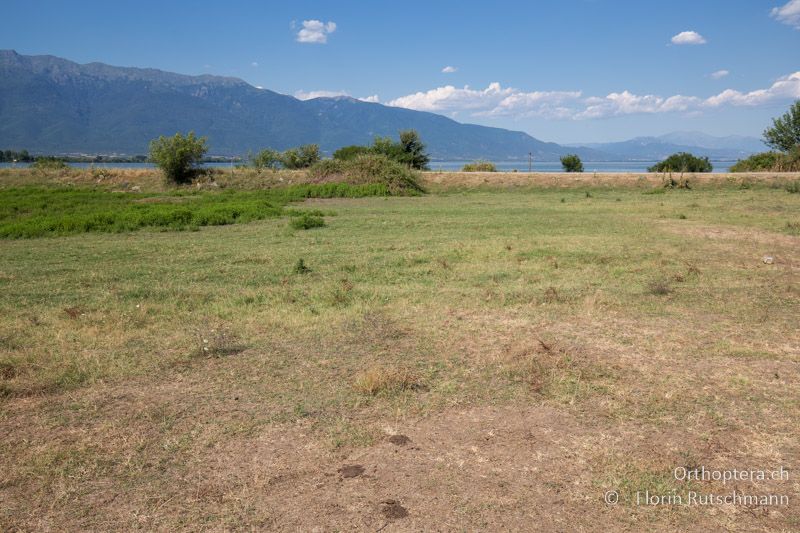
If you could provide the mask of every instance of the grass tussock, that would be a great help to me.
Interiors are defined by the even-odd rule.
[[[418,375],[409,369],[390,366],[374,366],[362,372],[356,376],[354,383],[354,387],[356,391],[364,395],[375,396],[382,394],[391,394],[411,390],[418,390],[424,387],[423,383]]]

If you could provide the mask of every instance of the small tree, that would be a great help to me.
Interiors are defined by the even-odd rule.
[[[195,165],[201,160],[208,150],[206,145],[207,137],[196,137],[194,132],[190,132],[185,136],[178,132],[172,137],[161,136],[150,142],[150,160],[163,171],[167,180],[173,183],[185,183],[190,182],[196,171]]]
[[[564,172],[583,172],[584,168],[581,160],[578,155],[574,154],[568,154],[560,158],[560,159]]]
[[[400,145],[404,154],[402,162],[406,163],[412,168],[420,170],[424,170],[428,168],[428,164],[430,159],[425,150],[425,145],[422,143],[418,133],[414,130],[405,130],[400,132]]]
[[[800,100],[797,100],[783,116],[773,119],[773,126],[765,130],[763,134],[763,139],[765,144],[770,147],[785,152],[789,152],[793,148],[800,145]]]
[[[277,169],[281,163],[281,154],[275,150],[269,149],[263,149],[254,156],[251,157],[251,162],[252,166],[259,170],[264,169]]]
[[[317,144],[309,144],[287,150],[281,155],[281,161],[287,169],[301,169],[310,167],[321,159],[319,147]]]

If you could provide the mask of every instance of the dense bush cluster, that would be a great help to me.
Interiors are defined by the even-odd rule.
[[[310,169],[308,176],[312,183],[343,183],[351,185],[375,185],[385,187],[389,194],[398,195],[416,194],[423,191],[416,173],[406,166],[382,154],[367,153],[346,160],[337,159],[321,161]]]
[[[730,168],[730,172],[796,172],[800,171],[800,145],[785,153],[772,151],[755,154],[743,160],[740,160]]]
[[[381,155],[408,167],[419,170],[427,170],[430,159],[417,132],[413,130],[404,130],[399,133],[399,143],[388,137],[376,137],[371,146],[352,145],[341,148],[332,154],[334,159],[345,161],[361,156],[371,154]]]
[[[670,156],[666,159],[648,168],[648,172],[711,172],[713,167],[708,158],[709,157],[698,157],[686,152],[680,152]]]

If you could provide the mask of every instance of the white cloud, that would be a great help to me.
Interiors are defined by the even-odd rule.
[[[800,0],[791,0],[781,7],[776,7],[771,10],[771,16],[780,22],[791,26],[800,31]]]
[[[294,97],[300,100],[306,100],[323,97],[329,97],[350,96],[348,92],[342,91],[329,91],[325,90],[311,91],[307,91],[299,90],[294,93]]]
[[[255,61],[251,63],[252,68],[253,67],[257,67],[259,66],[258,62],[255,62]]]
[[[457,68],[452,66],[445,66],[442,70],[441,72],[444,73],[455,73],[457,70]]]
[[[593,119],[635,114],[682,113],[698,113],[706,109],[728,106],[754,106],[773,102],[800,98],[800,71],[779,79],[768,88],[744,93],[729,89],[708,98],[683,95],[662,96],[649,94],[637,95],[626,90],[602,96],[583,96],[582,91],[539,91],[527,92],[512,88],[505,88],[496,82],[483,89],[459,88],[449,85],[400,97],[390,101],[386,105],[447,114],[466,113],[472,116],[501,116],[524,117],[537,116],[556,119]]]
[[[765,104],[777,100],[788,100],[800,98],[800,71],[780,78],[767,89],[760,89],[744,93],[734,90],[728,89],[715,96],[709,98],[704,101],[704,106],[711,107],[718,107],[722,105],[745,106],[753,106]]]
[[[347,91],[329,91],[325,90],[309,91],[298,90],[294,93],[294,97],[300,100],[307,100],[324,97],[327,98],[344,97],[353,98]],[[358,100],[373,103],[378,103],[379,99],[378,95],[372,95],[367,97],[355,98]]]
[[[705,44],[706,40],[703,36],[698,33],[694,31],[684,31],[679,33],[671,38],[671,42],[676,45],[698,45]]]
[[[388,103],[389,106],[402,107],[425,111],[457,111],[464,110],[483,111],[494,108],[504,98],[513,93],[513,89],[504,89],[496,82],[490,84],[485,90],[474,90],[466,86],[460,89],[450,85],[398,98]]]
[[[729,75],[730,71],[723,69],[714,72],[710,74],[710,77],[714,79],[720,79]]]
[[[296,40],[301,43],[325,44],[327,41],[328,35],[334,32],[338,26],[333,22],[322,23],[324,22],[317,20],[306,20],[302,22],[302,28],[298,31]]]

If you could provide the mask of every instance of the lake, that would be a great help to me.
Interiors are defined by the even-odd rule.
[[[658,161],[634,161],[598,162],[584,161],[584,172],[623,172],[632,173],[645,172],[648,167],[654,165]],[[97,168],[120,168],[124,169],[153,168],[153,164],[147,163],[69,163],[70,166],[78,168],[89,168],[93,166]],[[431,161],[429,169],[437,171],[451,171],[460,170],[464,164],[473,161],[461,160],[453,160],[451,161]],[[511,171],[528,172],[528,161],[496,161],[495,164],[498,171]],[[533,172],[561,172],[562,168],[559,161],[533,161]],[[735,161],[712,161],[714,172],[727,172]],[[204,166],[215,168],[232,168],[232,163],[218,163],[205,163]],[[0,163],[0,168],[12,168],[14,163]],[[26,168],[29,164],[17,163],[16,168]]]

